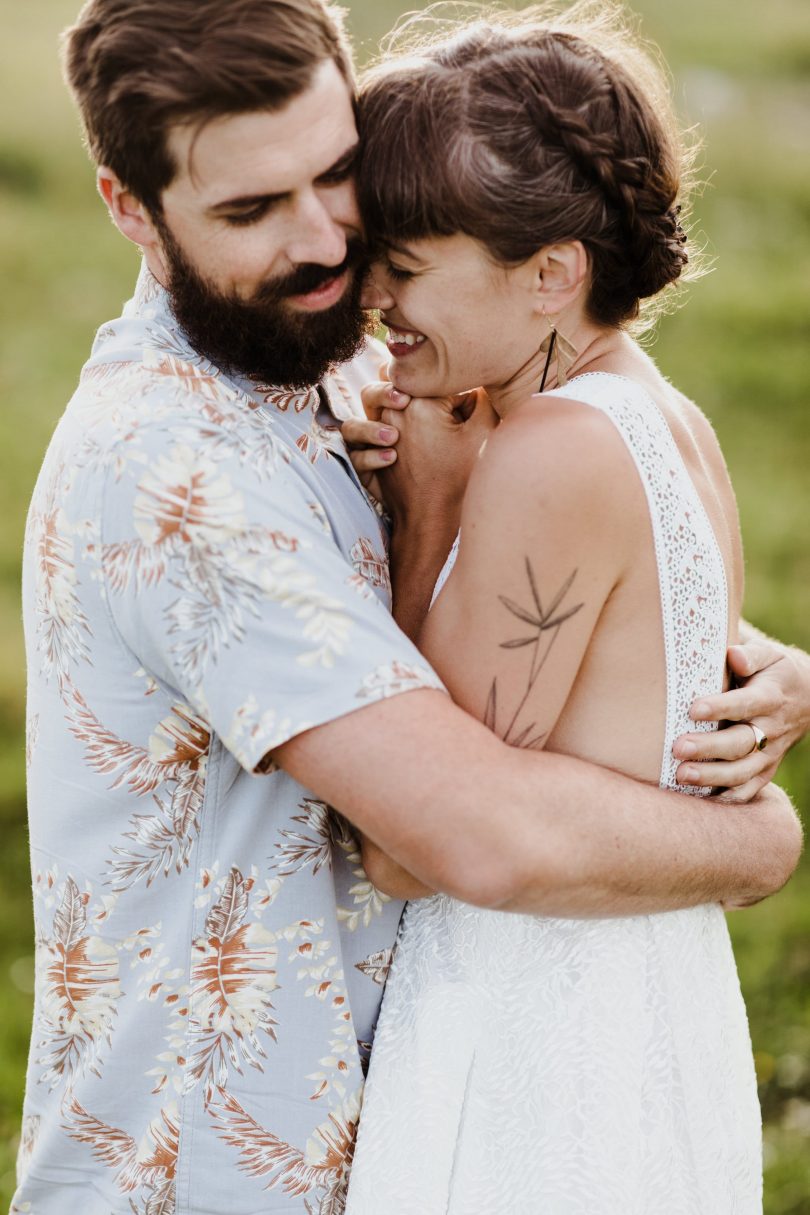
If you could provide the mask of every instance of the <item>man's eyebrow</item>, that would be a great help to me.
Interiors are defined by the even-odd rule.
[[[316,182],[321,182],[344,173],[349,173],[354,166],[359,150],[359,141],[357,141],[346,149],[336,161],[326,170],[316,178]]]
[[[226,199],[209,207],[209,213],[216,214],[226,210],[248,208],[279,201],[288,196],[284,193],[275,194],[265,193],[249,195]]]
[[[278,193],[261,193],[230,198],[211,205],[208,210],[213,214],[232,209],[236,210],[276,203],[290,196],[288,191]],[[322,183],[337,175],[349,172],[353,166],[359,150],[359,142],[356,142],[343,152],[339,158],[327,169],[315,179],[316,183]]]

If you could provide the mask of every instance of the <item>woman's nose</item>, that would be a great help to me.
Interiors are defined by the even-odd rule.
[[[396,302],[384,282],[376,267],[372,267],[364,285],[361,297],[361,307],[369,310],[373,309],[382,311],[392,308]]]

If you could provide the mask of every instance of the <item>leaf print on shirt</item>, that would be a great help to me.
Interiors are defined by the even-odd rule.
[[[150,1123],[142,1140],[138,1143],[124,1131],[108,1125],[89,1113],[69,1092],[62,1106],[64,1130],[77,1142],[89,1146],[94,1157],[107,1167],[116,1170],[115,1182],[119,1190],[127,1195],[141,1189],[138,1204],[130,1197],[130,1206],[134,1215],[174,1215],[176,1200],[176,1173],[179,1144],[179,1117],[176,1105],[172,1102]]]
[[[311,573],[304,562],[296,559],[299,548],[304,558],[309,544],[301,540],[295,548],[282,547],[277,540],[259,550],[247,547],[242,553],[237,546],[232,546],[234,566],[242,565],[253,589],[259,589],[265,599],[293,612],[296,619],[302,622],[301,637],[315,647],[298,654],[297,661],[303,665],[332,667],[336,659],[347,651],[351,629],[351,619],[343,602],[319,589],[315,575]]]
[[[35,1061],[44,1069],[38,1082],[53,1088],[88,1072],[101,1076],[100,1052],[104,1043],[110,1046],[117,1013],[116,1003],[121,995],[118,958],[115,948],[87,933],[87,895],[81,893],[74,878],[67,877],[61,900],[53,918],[52,936],[39,943],[38,966],[41,976],[42,1003],[37,1010],[35,1032],[40,1053]]]
[[[151,470],[139,481],[134,506],[134,523],[139,539],[103,545],[102,568],[112,590],[121,594],[133,583],[137,589],[157,585],[166,575],[169,560],[182,552],[184,546],[199,546],[222,542],[245,528],[241,498],[211,460],[198,458],[190,447],[176,445],[170,456],[162,455]]]
[[[221,1139],[240,1152],[239,1168],[255,1179],[268,1179],[263,1189],[281,1188],[289,1197],[312,1195],[318,1203],[317,1208],[305,1201],[305,1209],[315,1215],[342,1215],[345,1209],[345,1193],[354,1150],[360,1111],[360,1092],[354,1093],[316,1129],[303,1150],[284,1141],[261,1125],[246,1111],[235,1097],[222,1088],[207,1106]]]
[[[270,866],[282,876],[290,876],[310,865],[314,876],[325,866],[331,867],[332,832],[329,809],[325,803],[305,797],[300,804],[303,814],[292,816],[292,821],[301,824],[303,831],[280,829],[279,834],[284,842],[270,860]]]
[[[353,908],[337,907],[338,920],[351,932],[355,932],[361,926],[368,927],[374,917],[381,914],[385,905],[391,901],[389,896],[376,888],[369,880],[363,867],[360,846],[353,834],[334,840],[345,854],[347,862],[353,866],[352,873],[359,880],[348,890],[353,897]]]
[[[318,1100],[334,1089],[341,1097],[345,1096],[348,1081],[355,1069],[355,1053],[356,1041],[341,960],[332,942],[322,937],[324,921],[313,921],[298,921],[278,934],[284,939],[298,943],[288,957],[289,962],[297,965],[296,980],[306,983],[304,993],[306,998],[316,1000],[330,1007],[334,1017],[328,1043],[328,1053],[318,1059],[319,1071],[307,1073],[306,1078],[316,1083],[309,1100]]]
[[[188,1059],[186,1086],[187,1091],[201,1081],[220,1087],[227,1084],[229,1064],[241,1075],[243,1062],[262,1072],[266,1054],[260,1033],[276,1042],[276,1027],[270,995],[278,987],[276,975],[277,951],[275,937],[258,922],[247,920],[252,879],[246,880],[235,866],[227,877],[221,897],[208,913],[204,936],[195,940],[190,1007],[189,1038],[193,1051]]]
[[[388,948],[370,955],[361,962],[355,964],[355,968],[368,977],[378,985],[384,987],[390,972],[393,956],[393,948]]]
[[[146,545],[159,545],[176,539],[193,546],[220,544],[245,531],[246,526],[242,498],[227,476],[221,473],[214,462],[185,445],[177,445],[169,455],[160,456],[154,468],[140,481],[134,507],[134,522],[136,531]]]
[[[84,746],[88,765],[101,775],[116,775],[109,787],[112,791],[124,785],[139,797],[152,793],[156,813],[132,815],[130,830],[123,834],[133,845],[112,847],[113,859],[110,863],[110,881],[114,890],[121,892],[144,878],[148,886],[162,872],[166,877],[173,867],[178,874],[186,866],[199,829],[199,817],[205,790],[206,765],[210,742],[208,727],[186,705],[176,703],[169,715],[158,723],[146,749],[127,742],[102,725],[77,689],[70,684],[66,698],[68,728]],[[168,798],[156,791],[166,784],[174,785]]]
[[[185,357],[185,352],[177,350],[149,350],[143,364],[158,375],[169,377],[175,381],[176,387],[210,403],[217,403],[234,398],[235,393],[224,385],[217,370],[205,360],[193,361]]]
[[[71,664],[89,661],[88,641],[92,635],[88,619],[79,601],[75,548],[70,525],[62,509],[50,503],[44,511],[33,508],[26,543],[35,547],[36,622],[42,674],[47,679],[54,674],[61,690],[69,676]],[[49,497],[55,494],[62,469],[58,471],[49,490]]]
[[[16,1171],[18,1179],[25,1173],[33,1156],[41,1126],[41,1119],[39,1115],[24,1115],[22,1122],[19,1147],[17,1155]]]
[[[372,540],[366,537],[361,537],[353,546],[350,553],[353,567],[362,578],[372,586],[384,590],[389,597],[391,596],[391,583],[387,558],[385,553],[379,553],[375,548]]]
[[[442,690],[443,686],[438,678],[429,668],[395,660],[391,663],[378,667],[365,677],[357,693],[357,699],[376,701],[412,689],[431,687]]]
[[[26,768],[30,768],[39,739],[40,727],[40,716],[37,712],[28,715],[26,722]]]
[[[296,438],[296,445],[310,463],[315,464],[322,458],[330,459],[333,454],[336,441],[342,442],[339,427],[335,426],[328,427],[322,425],[313,417],[308,431]]]
[[[103,725],[89,707],[77,687],[70,685],[66,702],[68,726],[72,734],[84,745],[88,765],[101,775],[117,774],[109,788],[113,790],[125,785],[138,796],[151,793],[168,781],[179,781],[184,777],[186,769],[198,770],[207,755],[210,744],[210,734],[206,725],[184,704],[174,704],[170,715],[158,723],[146,749],[127,742]]]
[[[319,396],[316,388],[311,388],[301,391],[285,391],[271,386],[258,384],[255,389],[258,395],[262,396],[264,404],[271,406],[281,412],[287,412],[291,405],[295,413],[302,413],[309,409],[314,412],[319,406]]]

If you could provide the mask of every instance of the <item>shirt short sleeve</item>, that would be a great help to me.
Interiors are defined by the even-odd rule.
[[[281,442],[265,432],[253,458],[246,458],[244,445],[224,439],[188,442],[181,427],[166,423],[143,430],[110,461],[102,510],[101,573],[110,610],[122,641],[149,674],[171,688],[201,715],[246,770],[257,771],[268,752],[297,734],[387,696],[422,687],[441,688],[441,682],[393,620],[385,604],[351,559],[345,535],[339,538],[330,515],[333,505]],[[380,526],[344,468],[337,473],[373,528]]]

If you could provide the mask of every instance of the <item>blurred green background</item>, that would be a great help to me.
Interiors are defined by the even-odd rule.
[[[810,437],[810,4],[805,0],[712,0],[636,0],[644,34],[659,42],[672,68],[677,102],[686,121],[699,123],[704,133],[706,188],[697,215],[716,269],[691,289],[687,307],[664,321],[653,351],[663,370],[702,405],[719,432],[738,493],[748,560],[747,615],[754,623],[786,640],[810,649],[810,539],[808,532]],[[3,36],[0,40],[0,450],[0,817],[5,844],[0,852],[0,983],[0,1204],[10,1201],[33,985],[32,932],[24,803],[23,738],[24,677],[18,582],[25,511],[44,448],[73,387],[97,326],[129,296],[137,269],[137,254],[111,227],[94,192],[93,174],[80,145],[76,118],[59,76],[56,35],[77,13],[78,0],[0,0]],[[730,917],[750,1017],[765,1120],[766,1215],[810,1215],[810,863],[807,859],[789,887],[771,902]],[[352,0],[349,19],[363,61],[403,8],[396,0]],[[788,758],[781,777],[801,808],[810,806],[810,749],[805,743]]]

